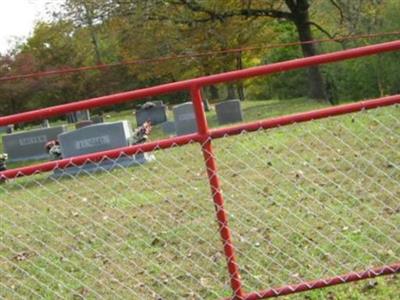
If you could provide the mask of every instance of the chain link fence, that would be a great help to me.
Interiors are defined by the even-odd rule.
[[[226,267],[226,253],[221,245],[220,235],[227,223],[216,222],[215,209],[220,216],[222,209],[227,215],[237,257],[228,257],[239,269],[245,294],[241,299],[260,299],[319,286],[329,278],[345,282],[350,276],[335,276],[387,266],[376,273],[398,273],[400,258],[400,180],[399,150],[400,124],[400,109],[397,105],[266,130],[261,128],[253,132],[246,132],[213,140],[214,153],[207,153],[206,146],[193,141],[183,146],[166,149],[153,149],[154,160],[138,166],[93,172],[82,170],[79,175],[71,175],[67,169],[33,176],[11,179],[0,185],[0,271],[1,299],[221,299],[232,297],[231,276]],[[211,178],[219,178],[226,207],[213,203],[206,171]],[[204,168],[203,153],[218,163],[218,172]],[[88,162],[101,168],[102,162]],[[318,280],[312,283],[295,286],[311,280]],[[212,189],[213,196],[221,191]],[[239,291],[235,291],[237,299],[241,297]],[[273,289],[255,293],[269,287]]]

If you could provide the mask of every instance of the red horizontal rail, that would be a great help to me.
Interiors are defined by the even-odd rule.
[[[391,51],[400,50],[400,40],[357,48],[330,53],[271,64],[240,70],[223,73],[182,81],[142,89],[110,95],[51,107],[17,114],[3,117],[0,118],[0,126],[23,122],[27,122],[61,115],[69,112],[97,107],[112,105],[152,96],[171,93],[184,90],[188,90],[195,87],[199,87],[249,78],[257,76],[280,72],[298,69],[315,65],[328,63]]]
[[[400,104],[400,95],[394,95],[381,98],[374,99],[315,110],[303,113],[299,113],[242,124],[235,126],[211,130],[208,134],[199,134],[197,133],[141,144],[100,152],[79,156],[73,158],[33,165],[14,169],[1,172],[0,178],[6,178],[10,179],[18,177],[27,176],[38,173],[51,171],[57,168],[66,168],[73,165],[81,165],[89,161],[96,162],[100,161],[106,157],[114,159],[118,157],[122,154],[129,155],[133,155],[142,152],[150,152],[155,150],[168,148],[185,145],[191,142],[198,142],[202,143],[209,138],[217,139],[229,135],[234,135],[259,130],[260,128],[267,129],[324,118],[346,114],[354,112],[397,104]]]
[[[257,300],[271,298],[276,297],[322,288],[336,285],[340,284],[353,282],[370,278],[374,278],[380,276],[398,273],[400,273],[400,262],[394,264],[372,269],[362,272],[354,272],[325,279],[320,279],[312,281],[304,282],[298,284],[269,289],[264,291],[254,292],[250,293],[245,296],[243,300]],[[234,300],[231,298],[227,298],[224,300]]]
[[[132,155],[164,149],[171,148],[178,146],[186,145],[192,142],[202,142],[204,141],[199,134],[196,133],[152,142],[125,147],[99,152],[74,157],[60,160],[37,164],[19,168],[12,169],[0,172],[0,179],[10,179],[20,177],[28,176],[44,172],[49,172],[58,169],[64,169],[73,166],[79,166],[91,162],[99,162],[106,159],[116,159],[119,157],[127,155]]]
[[[210,135],[213,138],[218,138],[229,135],[237,135],[244,131],[249,132],[255,131],[261,129],[275,128],[277,127],[319,119],[341,115],[359,111],[392,105],[400,103],[400,94],[391,96],[390,96],[353,103],[336,106],[300,113],[277,117],[238,125],[211,130]]]

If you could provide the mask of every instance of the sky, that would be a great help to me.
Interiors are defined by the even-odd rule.
[[[46,14],[46,7],[52,9],[56,9],[58,5],[63,1],[61,0],[0,0],[0,53],[4,54],[5,53],[12,48],[16,40],[25,40],[33,31],[34,25],[36,20],[49,18]]]

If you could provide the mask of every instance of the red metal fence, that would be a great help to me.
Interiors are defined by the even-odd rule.
[[[143,144],[66,159],[13,169],[1,172],[1,178],[10,179],[21,177],[84,164],[88,161],[95,162],[101,161],[105,157],[112,159],[117,158],[122,154],[128,155],[165,149],[186,145],[194,142],[201,145],[216,213],[216,217],[227,263],[232,294],[229,298],[239,300],[261,299],[300,292],[383,275],[398,273],[400,269],[400,262],[390,262],[386,265],[379,267],[368,267],[366,271],[348,273],[327,278],[322,278],[312,281],[305,281],[298,284],[291,285],[259,291],[245,291],[243,285],[240,273],[241,269],[237,260],[230,226],[228,224],[228,214],[226,210],[221,185],[216,156],[213,149],[213,140],[231,136],[240,135],[244,132],[259,132],[266,129],[281,128],[287,125],[300,123],[358,112],[400,104],[400,95],[396,95],[302,113],[253,122],[234,126],[215,129],[209,128],[203,106],[201,90],[204,86],[244,79],[252,77],[291,70],[391,51],[400,50],[400,41],[391,42],[283,62],[183,81],[107,96],[41,109],[0,118],[0,126],[32,121],[61,115],[79,110],[111,105],[157,95],[186,90],[190,91],[195,110],[198,132],[193,134],[150,142]],[[394,257],[398,257],[398,237],[391,237],[395,240]],[[397,232],[400,236],[397,223]]]

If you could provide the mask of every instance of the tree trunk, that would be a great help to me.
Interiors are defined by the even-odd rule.
[[[240,100],[240,101],[244,101],[245,100],[244,91],[244,87],[242,82],[241,81],[237,83],[237,90],[238,96]]]
[[[210,99],[215,100],[219,98],[219,92],[217,87],[213,85],[210,85],[208,89],[209,90],[210,98]]]
[[[208,99],[205,95],[206,90],[205,89],[201,89],[201,93],[204,110],[207,112],[209,112],[211,109]]]
[[[100,53],[98,40],[96,35],[93,23],[92,12],[88,6],[87,3],[83,2],[83,4],[85,11],[85,16],[88,27],[89,27],[89,31],[91,36],[92,43],[94,48],[96,58],[96,62],[98,65],[102,64],[101,54]]]
[[[305,42],[313,40],[310,22],[308,9],[309,7],[308,0],[298,0],[296,4],[288,4],[293,16],[295,25],[298,32],[300,42]],[[309,77],[310,93],[311,98],[319,100],[325,100],[327,99],[322,75],[318,66],[308,68]],[[307,57],[317,55],[316,45],[312,43],[305,43],[301,46],[304,57]]]
[[[240,101],[244,101],[244,92],[243,81],[239,81],[237,84],[237,91]],[[238,54],[236,57],[236,66],[237,70],[239,70],[243,69],[242,52],[238,52]]]
[[[230,100],[235,99],[236,95],[235,94],[235,89],[233,84],[228,84],[227,87],[227,96],[226,100]]]
[[[10,99],[10,103],[11,103],[10,107],[11,109],[11,113],[9,114],[16,114],[18,111],[17,112],[18,108],[18,107],[15,99],[11,98],[13,99]]]

